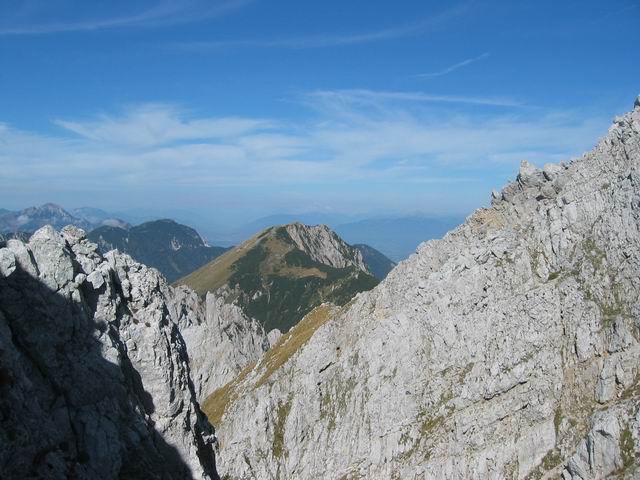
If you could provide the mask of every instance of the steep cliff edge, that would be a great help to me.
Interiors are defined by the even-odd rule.
[[[28,243],[10,239],[0,251],[0,470],[2,478],[100,479],[131,478],[217,478],[213,449],[213,430],[199,408],[191,375],[186,346],[178,327],[189,310],[157,272],[133,261],[130,257],[112,252],[102,256],[81,230],[68,226],[59,233],[48,226],[36,231]]]
[[[308,315],[257,364],[208,399],[205,408],[218,427],[221,473],[235,479],[263,478],[302,479],[418,478],[423,479],[494,478],[638,478],[640,472],[640,104],[637,100],[634,111],[616,119],[608,134],[590,154],[568,164],[546,165],[541,171],[523,161],[517,180],[493,195],[493,207],[477,211],[444,239],[423,244],[415,255],[398,265],[379,286],[339,309],[324,305]]]

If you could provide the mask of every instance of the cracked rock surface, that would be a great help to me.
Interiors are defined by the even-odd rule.
[[[423,243],[412,257],[398,265],[380,285],[341,308],[313,312],[279,341],[251,371],[242,373],[222,395],[209,401],[218,413],[219,469],[230,478],[329,479],[391,478],[408,479],[562,478],[566,480],[640,477],[640,102],[633,111],[619,118],[591,153],[567,164],[545,166],[542,170],[524,162],[516,180],[492,195],[492,208],[477,210],[464,224],[440,240]]]
[[[87,241],[82,230],[68,226],[59,233],[49,226],[36,231],[28,243],[10,239],[0,251],[0,473],[1,478],[94,479],[140,478],[160,479],[217,478],[212,445],[213,429],[200,410],[192,380],[186,345],[178,326],[188,314],[183,299],[175,294],[158,272],[135,262],[128,256],[112,252],[102,256],[95,245]]]

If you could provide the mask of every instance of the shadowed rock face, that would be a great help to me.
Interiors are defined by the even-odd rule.
[[[341,308],[300,322],[272,354],[237,378],[226,391],[207,402],[218,417],[221,474],[235,478],[330,479],[393,478],[445,479],[530,478],[598,479],[603,478],[640,478],[640,202],[640,104],[634,111],[616,120],[608,134],[593,151],[568,164],[547,165],[541,170],[524,163],[516,180],[494,194],[492,208],[477,210],[465,223],[441,240],[424,243],[411,258],[399,264],[380,285]]]
[[[213,431],[196,402],[185,343],[178,327],[185,310],[161,276],[155,271],[133,261],[130,257],[112,252],[104,256],[98,254],[96,245],[88,242],[81,230],[69,226],[59,234],[49,226],[35,232],[28,243],[10,239],[0,251],[0,470],[2,478],[100,479],[133,478],[166,479],[217,478],[212,446]]]

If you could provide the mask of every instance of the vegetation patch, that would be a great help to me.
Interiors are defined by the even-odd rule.
[[[255,384],[254,388],[259,388],[264,385],[274,372],[282,366],[312,337],[316,330],[326,323],[338,311],[336,307],[332,305],[325,304],[316,308],[306,316],[293,328],[287,333],[281,336],[277,343],[266,353],[259,365],[258,369],[264,369],[264,372]]]
[[[543,478],[547,472],[554,469],[562,463],[562,458],[558,449],[554,448],[549,450],[535,469],[528,474],[526,478],[529,480],[537,480]]]
[[[606,260],[606,254],[598,247],[593,239],[589,238],[583,242],[583,246],[585,254],[594,267],[596,269],[600,269],[603,265]]]
[[[348,400],[356,384],[354,378],[348,378],[345,380],[338,376],[332,378],[326,389],[326,393],[321,397],[320,414],[320,418],[327,421],[327,430],[334,431],[338,415],[346,410]]]
[[[286,402],[279,402],[276,411],[276,419],[274,427],[274,434],[272,450],[275,458],[282,458],[282,456],[288,454],[284,446],[284,437],[286,425],[286,421],[290,411],[292,401],[289,397]]]
[[[635,462],[636,458],[635,445],[634,439],[631,431],[628,425],[627,425],[621,434],[620,441],[620,449],[623,462],[623,469],[627,469],[631,467]]]
[[[560,277],[561,272],[559,271],[555,271],[557,272],[552,272],[549,274],[548,281],[552,281]]]
[[[207,397],[202,406],[202,410],[206,415],[211,423],[215,426],[219,425],[228,405],[233,401],[239,397],[238,387],[257,363],[253,362],[245,367],[236,378],[217,390]]]

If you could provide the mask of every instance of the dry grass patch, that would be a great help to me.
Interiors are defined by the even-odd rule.
[[[177,281],[176,284],[183,284],[188,286],[202,296],[209,292],[213,292],[226,283],[234,272],[233,265],[240,259],[250,250],[260,242],[265,232],[264,231],[232,249],[226,252],[209,263],[185,277]]]
[[[258,388],[265,384],[272,374],[288,361],[313,335],[317,329],[323,325],[338,312],[339,308],[331,304],[324,304],[317,307],[306,315],[300,322],[287,333],[282,336],[278,341],[265,355],[258,368],[265,370],[256,383],[254,388]]]
[[[501,214],[494,209],[480,208],[474,212],[469,221],[472,229],[475,232],[504,228],[506,224],[505,220],[502,214]]]
[[[219,425],[228,405],[242,396],[242,384],[252,370],[264,371],[253,387],[258,388],[265,384],[272,374],[282,366],[312,337],[316,330],[323,325],[338,312],[339,308],[331,304],[324,304],[317,307],[308,314],[293,328],[281,337],[278,341],[265,355],[257,367],[255,362],[248,365],[242,370],[236,378],[214,392],[203,402],[202,409],[211,423],[215,426]]]
[[[238,388],[249,373],[255,366],[257,362],[252,362],[243,369],[237,377],[212,393],[211,395],[207,397],[202,406],[203,411],[214,426],[218,426],[225,412],[228,405],[233,401],[239,397]]]

